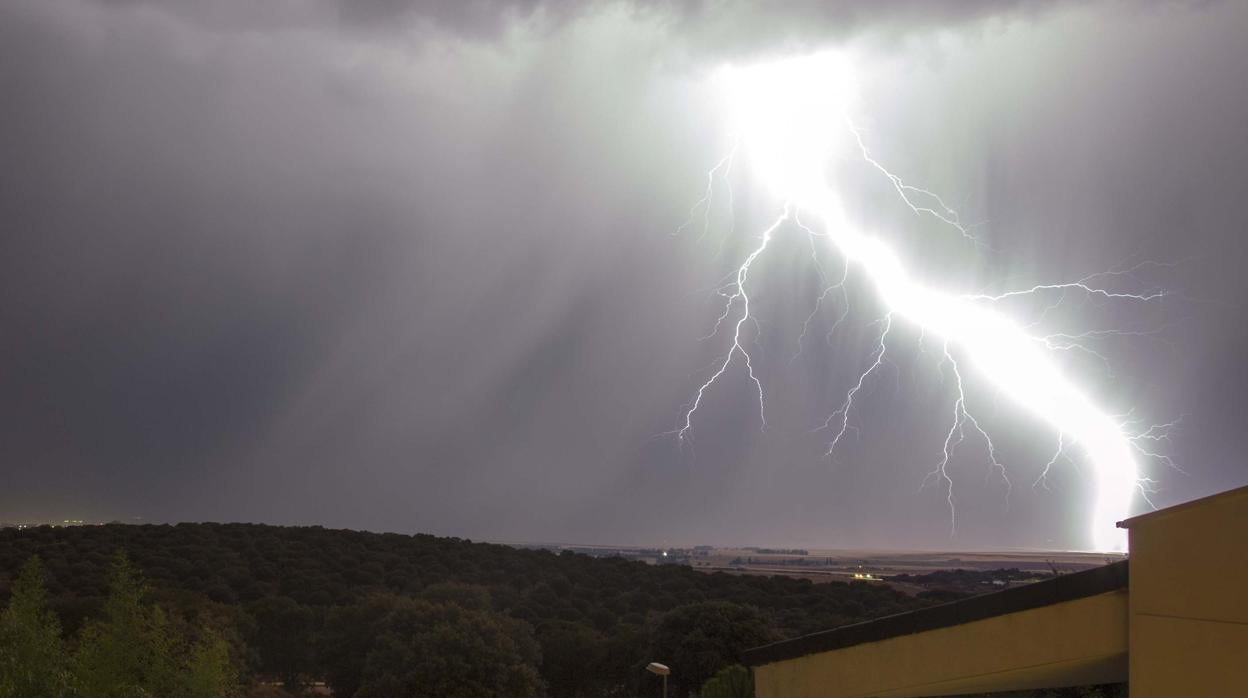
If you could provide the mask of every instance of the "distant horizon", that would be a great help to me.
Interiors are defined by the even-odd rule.
[[[238,525],[254,525],[293,528],[313,528],[384,535],[391,534],[409,536],[426,535],[442,538],[451,538],[473,542],[513,546],[558,547],[574,547],[612,549],[690,550],[700,546],[707,546],[724,551],[745,551],[751,549],[791,550],[800,549],[810,551],[811,556],[840,553],[851,554],[856,553],[942,555],[970,554],[989,555],[996,553],[1007,554],[1041,554],[1048,553],[1096,556],[1125,557],[1125,553],[1068,549],[984,547],[978,548],[937,547],[927,548],[896,547],[827,548],[810,545],[737,543],[728,544],[702,543],[604,543],[577,541],[552,541],[473,537],[425,531],[382,530],[344,526],[332,526],[316,523],[276,523],[265,521],[186,520],[148,520],[141,517],[131,517],[136,523],[119,518],[105,519],[81,519],[11,520],[0,518],[0,524],[25,524],[54,527],[67,521],[82,521],[81,526],[110,525],[140,525],[175,526],[179,524]]]

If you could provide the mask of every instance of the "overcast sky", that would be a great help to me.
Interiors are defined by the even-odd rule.
[[[733,233],[721,197],[704,235],[677,232],[726,146],[724,116],[712,77],[718,67],[839,47],[857,54],[863,91],[858,123],[880,162],[956,205],[984,244],[968,246],[902,207],[879,176],[854,179],[854,198],[912,267],[942,288],[994,291],[1135,268],[1097,281],[1120,291],[1168,291],[1154,302],[1117,305],[1072,297],[1043,319],[1049,331],[1126,330],[1125,336],[1093,335],[1087,351],[1058,357],[1108,411],[1151,424],[1182,419],[1165,448],[1182,470],[1143,460],[1160,507],[1248,483],[1248,274],[1248,173],[1247,4],[1240,2],[835,2],[741,3],[344,0],[7,0],[0,10],[0,517],[257,521],[455,535],[474,539],[674,544],[731,543],[825,547],[1082,547],[1092,478],[1077,456],[1057,462],[1047,487],[1032,487],[1058,437],[983,386],[969,386],[968,403],[992,434],[1014,484],[1009,499],[974,438],[954,454],[959,530],[951,539],[944,491],[922,483],[939,458],[954,386],[915,333],[899,326],[895,362],[865,384],[853,422],[861,431],[829,460],[820,426],[868,362],[882,308],[851,271],[849,317],[828,339],[836,304],[817,315],[795,361],[802,324],[821,288],[808,242],[790,225],[758,266],[753,337],[770,420],[761,431],[753,389],[738,366],[708,393],[687,449],[668,437],[726,338],[702,341],[720,312],[712,289],[777,212],[744,171],[736,173]],[[1023,302],[1009,309],[1029,323],[1043,307]],[[833,251],[820,251],[824,271],[840,268]]]

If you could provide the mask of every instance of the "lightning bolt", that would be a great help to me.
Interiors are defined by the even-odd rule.
[[[787,205],[782,215],[763,233],[760,243],[737,269],[732,292],[726,295],[725,307],[708,338],[714,337],[722,323],[732,312],[739,300],[741,307],[740,314],[733,326],[733,338],[731,346],[716,370],[698,389],[694,398],[686,411],[683,425],[675,432],[681,443],[686,440],[692,427],[692,420],[707,391],[729,368],[738,355],[742,356],[748,377],[756,387],[759,405],[760,422],[765,429],[766,423],[764,396],[762,384],[755,372],[752,355],[742,342],[742,329],[752,318],[750,311],[750,298],[747,291],[746,284],[752,265],[766,250],[775,232],[791,216]]]
[[[859,130],[847,113],[844,118],[847,129],[852,134],[864,161],[880,172],[890,181],[901,200],[916,214],[928,214],[958,231],[964,238],[981,247],[983,243],[973,236],[967,227],[963,225],[957,211],[952,208],[937,194],[929,190],[907,184],[898,176],[888,170],[872,156]],[[913,199],[917,195],[925,198],[934,203],[930,205],[919,204]]]
[[[1047,479],[1052,469],[1060,458],[1064,455],[1065,442],[1065,438],[1064,434],[1059,433],[1058,438],[1058,445],[1052,457],[1045,464],[1041,473],[1033,483],[1033,488],[1037,486],[1043,486],[1045,490],[1050,490]]]
[[[887,336],[892,327],[892,316],[890,312],[883,320],[883,328],[879,336],[873,358],[869,366],[859,377],[857,381],[849,390],[840,408],[833,412],[825,423],[823,428],[827,428],[839,418],[840,426],[836,434],[828,445],[826,455],[832,457],[837,446],[848,430],[852,429],[859,434],[858,428],[849,426],[849,416],[853,406],[855,397],[862,389],[866,379],[884,363],[884,359],[887,349]]]
[[[888,181],[901,203],[917,215],[933,218],[979,249],[985,248],[955,210],[933,191],[907,183],[877,160],[850,116],[857,99],[852,64],[841,55],[819,54],[810,57],[724,70],[719,77],[725,86],[732,131],[730,151],[708,172],[706,194],[691,208],[689,226],[702,209],[704,238],[717,175],[727,177],[739,155],[747,155],[755,175],[783,205],[783,212],[762,234],[760,242],[717,290],[725,305],[706,340],[717,336],[725,323],[732,325],[731,345],[685,407],[679,427],[671,432],[682,444],[691,438],[695,417],[709,390],[735,365],[742,365],[757,394],[760,425],[766,427],[764,389],[742,331],[753,324],[755,341],[759,334],[747,287],[753,265],[766,252],[778,229],[789,221],[806,233],[822,289],[803,325],[791,363],[799,358],[813,319],[830,296],[839,293],[841,313],[827,336],[848,316],[849,298],[844,286],[852,265],[868,282],[886,309],[868,364],[820,429],[835,430],[826,452],[831,458],[848,432],[860,433],[851,416],[870,377],[888,361],[889,337],[897,322],[917,328],[921,341],[929,335],[941,341],[940,365],[951,370],[955,392],[950,423],[937,462],[922,483],[941,482],[949,508],[951,535],[956,531],[956,501],[951,466],[955,452],[970,433],[982,439],[991,465],[987,476],[999,475],[1005,486],[1007,506],[1012,485],[991,437],[968,408],[965,384],[971,374],[1057,432],[1058,446],[1033,486],[1045,486],[1051,469],[1075,447],[1093,468],[1097,497],[1088,518],[1090,546],[1098,550],[1123,550],[1126,540],[1114,523],[1127,515],[1136,492],[1147,502],[1155,483],[1140,474],[1136,456],[1174,464],[1162,450],[1176,422],[1131,432],[1129,422],[1106,413],[1053,359],[1056,352],[1080,349],[1108,363],[1108,358],[1086,344],[1102,336],[1137,334],[1112,330],[1041,334],[1033,331],[1073,293],[1098,302],[1150,302],[1166,297],[1166,291],[1126,292],[1102,285],[1108,279],[1131,278],[1150,261],[1125,270],[1100,272],[1076,280],[997,292],[955,293],[916,282],[903,262],[880,237],[869,233],[851,219],[828,175],[828,165],[848,151]],[[1026,326],[996,308],[1018,298],[1048,297],[1039,317]],[[819,261],[819,244],[839,255],[845,265],[838,281],[828,284]]]
[[[736,147],[735,147],[708,171],[706,187],[703,196],[691,206],[688,217],[685,222],[676,229],[674,235],[680,234],[695,223],[699,209],[702,211],[702,231],[697,240],[703,240],[710,230],[710,215],[714,198],[716,176],[722,169],[722,175],[728,190],[728,207],[729,216],[733,215],[732,191],[730,181],[732,166],[736,156]],[[728,228],[730,235],[732,226]]]
[[[795,214],[794,220],[797,226],[807,233],[807,238],[811,246],[811,259],[821,282],[825,287],[816,300],[814,306],[804,321],[801,332],[797,340],[797,350],[790,361],[790,366],[800,358],[811,323],[818,314],[827,298],[834,292],[839,292],[841,300],[840,305],[841,311],[837,319],[827,331],[825,335],[825,341],[830,343],[833,333],[846,318],[849,312],[849,299],[845,286],[850,270],[848,259],[844,259],[840,279],[835,283],[828,286],[819,261],[816,238],[820,235],[800,221],[800,215]]]

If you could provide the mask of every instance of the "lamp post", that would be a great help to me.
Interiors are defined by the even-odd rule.
[[[663,681],[663,698],[667,698],[667,678],[671,671],[669,667],[663,664],[655,662],[652,662],[647,665],[646,670],[662,677]]]

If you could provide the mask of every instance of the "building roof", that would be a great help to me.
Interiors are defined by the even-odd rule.
[[[1078,599],[1126,588],[1128,583],[1127,560],[1014,588],[824,631],[748,650],[740,657],[746,665],[757,666],[866,643],[948,627]]]
[[[1227,500],[1248,496],[1248,485],[1222,492],[1176,505],[1132,517],[1116,523],[1118,528],[1128,528],[1142,521],[1148,521],[1163,516],[1185,511],[1212,503],[1216,501]]]

